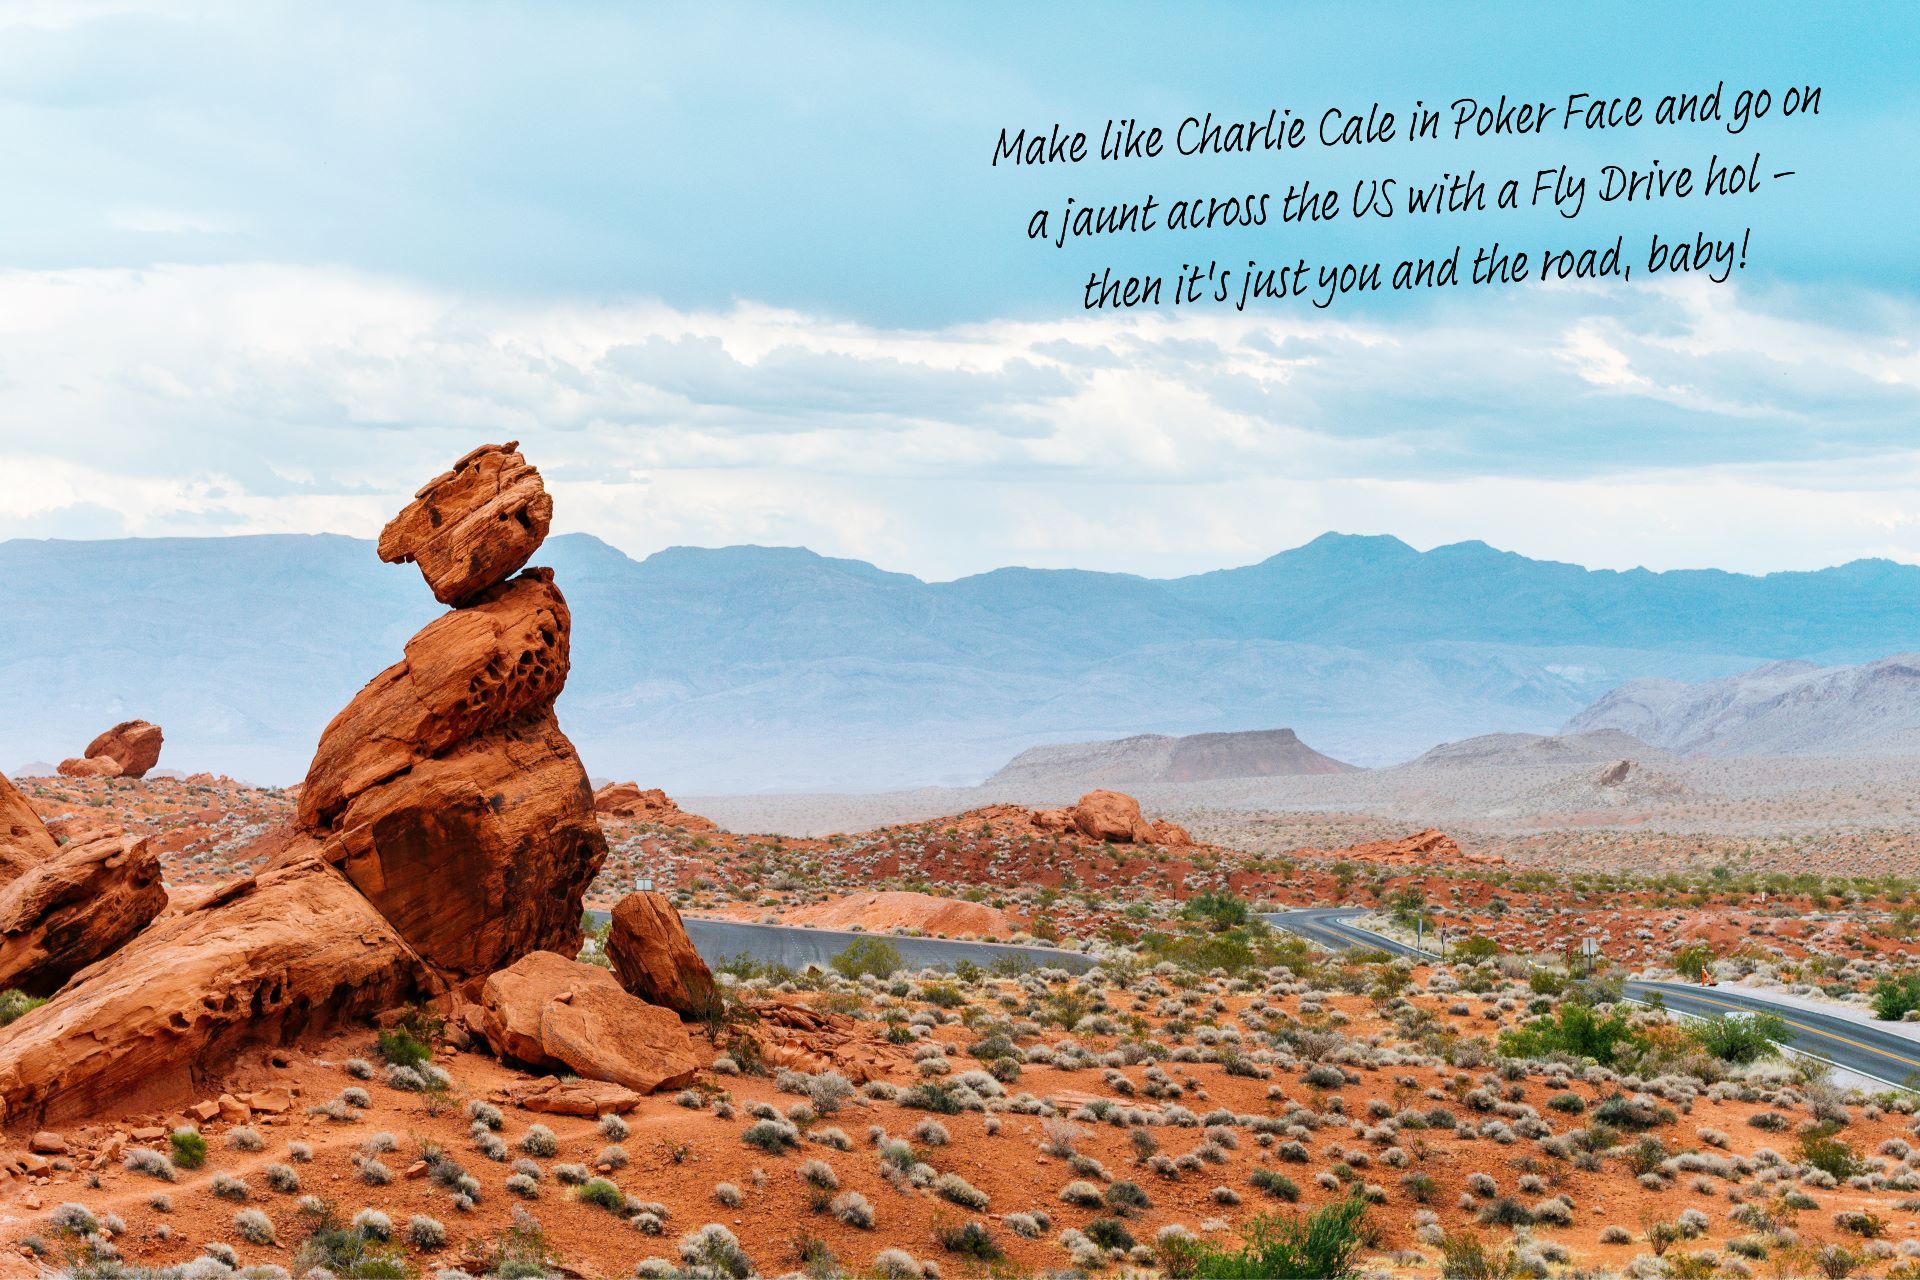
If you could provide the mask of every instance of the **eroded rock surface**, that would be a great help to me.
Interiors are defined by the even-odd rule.
[[[65,760],[58,767],[58,773],[70,777],[115,777],[142,778],[157,765],[163,744],[163,732],[160,727],[144,720],[132,720],[118,724],[102,733],[91,742],[81,757]]]

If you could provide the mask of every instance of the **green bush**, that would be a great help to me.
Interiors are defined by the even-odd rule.
[[[1708,1018],[1688,1026],[1687,1034],[1713,1056],[1729,1063],[1748,1064],[1778,1053],[1778,1045],[1789,1038],[1788,1026],[1778,1017],[1771,1014],[1733,1014]]]
[[[46,998],[32,996],[18,989],[8,989],[0,992],[0,1026],[6,1026],[25,1014],[46,1003]]]
[[[1210,929],[1219,932],[1248,925],[1252,918],[1248,905],[1244,900],[1228,892],[1219,890],[1205,890],[1190,897],[1182,908],[1181,915],[1188,920],[1203,921]]]
[[[1249,1180],[1252,1185],[1266,1194],[1288,1202],[1297,1202],[1300,1197],[1300,1187],[1290,1178],[1274,1170],[1268,1169],[1256,1169],[1249,1175]]]
[[[430,1061],[432,1057],[432,1049],[401,1026],[378,1032],[376,1047],[377,1054],[389,1064],[406,1067],[416,1067]]]
[[[617,1185],[604,1178],[593,1178],[580,1186],[575,1193],[577,1199],[614,1213],[621,1213],[625,1211],[626,1197]]]
[[[1305,1216],[1256,1215],[1242,1226],[1242,1247],[1236,1251],[1204,1246],[1192,1273],[1199,1280],[1343,1280],[1356,1274],[1355,1257],[1362,1243],[1362,1222],[1366,1206],[1362,1200],[1352,1198],[1327,1205]]]
[[[889,977],[903,967],[903,960],[897,948],[882,938],[869,937],[858,939],[830,960],[831,967],[843,977],[854,978],[869,975],[879,978]]]
[[[1907,974],[1898,976],[1888,976],[1877,981],[1871,990],[1871,1001],[1877,1019],[1893,1021],[1901,1020],[1909,1013],[1920,1008],[1920,974]]]
[[[1798,1160],[1843,1181],[1865,1171],[1864,1163],[1849,1144],[1835,1136],[1836,1127],[1829,1122],[1818,1126],[1799,1136],[1796,1153]]]
[[[1543,1059],[1558,1053],[1609,1063],[1622,1048],[1639,1049],[1646,1047],[1646,1038],[1634,1030],[1625,1014],[1602,1016],[1589,1006],[1577,1003],[1565,1003],[1553,1014],[1534,1019],[1521,1027],[1502,1033],[1499,1043],[1501,1052],[1509,1057]]]
[[[1474,934],[1452,946],[1451,953],[1453,958],[1470,961],[1489,959],[1502,953],[1499,944],[1482,935]]]
[[[186,1169],[198,1169],[205,1163],[208,1147],[205,1138],[193,1129],[177,1129],[170,1135],[171,1159],[176,1166]]]

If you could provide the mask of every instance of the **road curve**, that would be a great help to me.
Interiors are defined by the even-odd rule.
[[[746,954],[756,961],[800,970],[810,966],[823,966],[857,940],[879,937],[895,948],[908,968],[951,968],[965,960],[989,969],[998,961],[1016,960],[1036,968],[1056,968],[1080,974],[1094,967],[1096,958],[1079,952],[1041,946],[977,942],[866,932],[827,930],[736,922],[687,916],[682,918],[695,949],[710,966]],[[608,912],[590,909],[587,913],[596,925],[606,922]]]
[[[1627,997],[1647,1003],[1656,997],[1667,1008],[1689,1015],[1712,1016],[1734,1012],[1771,1014],[1787,1025],[1792,1048],[1886,1084],[1908,1088],[1907,1080],[1920,1071],[1920,1043],[1886,1030],[1791,1004],[1773,1002],[1755,993],[1719,987],[1704,987],[1683,983],[1628,979],[1623,985]],[[1348,923],[1351,919],[1368,913],[1362,909],[1315,908],[1264,915],[1268,923],[1336,951],[1356,947],[1407,956],[1422,955],[1414,947]]]

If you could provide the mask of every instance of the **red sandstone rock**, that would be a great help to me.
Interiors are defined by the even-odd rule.
[[[0,1123],[17,1126],[171,1106],[205,1093],[203,1086],[248,1046],[288,1044],[299,1035],[360,1019],[429,990],[432,980],[409,949],[371,906],[336,872],[313,859],[234,882],[194,911],[156,921],[114,954],[80,972],[50,1002],[18,1019],[0,1039]]]
[[[159,862],[145,841],[123,837],[118,827],[88,826],[79,838],[61,846],[43,826],[20,792],[0,775],[0,988],[16,987],[34,995],[49,995],[80,969],[117,949],[162,911],[167,900]]]
[[[548,710],[416,763],[412,770],[359,794],[321,837],[321,856],[338,867],[424,959],[462,979],[482,976],[535,950],[579,951],[584,893],[606,855],[606,843],[593,816],[584,767]]]
[[[718,829],[716,824],[705,817],[685,812],[660,788],[643,789],[633,782],[609,784],[594,793],[595,812],[605,815],[635,819],[653,824],[694,831],[713,831]]]
[[[106,777],[116,777],[120,775],[120,767],[118,762],[109,757],[96,758],[69,758],[61,761],[56,770],[62,776],[77,778]]]
[[[548,534],[553,504],[538,473],[517,451],[517,441],[503,445],[483,445],[464,456],[448,471],[421,488],[412,502],[384,528],[378,546],[380,560],[391,563],[416,562],[438,601],[456,605],[499,583],[524,566]]]
[[[550,711],[568,672],[570,614],[548,571],[531,570],[431,623],[407,644],[405,659],[378,676],[328,725],[300,794],[297,822],[321,841],[323,858],[336,864],[428,962],[458,977],[479,977],[536,949],[577,952],[584,892],[606,855],[584,768]]]
[[[1168,843],[1159,840],[1155,827],[1144,819],[1137,800],[1123,793],[1107,790],[1095,790],[1084,794],[1076,805],[1068,809],[1038,811],[1033,816],[1034,824],[1044,830],[1076,832],[1090,839],[1114,843]],[[1172,824],[1166,824],[1170,830],[1185,838],[1186,832]]]
[[[653,892],[630,894],[617,903],[612,913],[606,952],[622,989],[648,1003],[668,1007],[685,1017],[706,1019],[714,1009],[717,994],[711,972],[692,945],[678,911],[664,895]]]
[[[499,1056],[536,1068],[569,1071],[585,1079],[611,1083],[643,1093],[688,1083],[700,1067],[687,1034],[672,1011],[646,1003],[624,991],[609,971],[538,950],[490,976],[482,989],[476,1029]]]
[[[1191,846],[1193,842],[1190,834],[1184,827],[1167,820],[1156,820],[1150,824],[1153,832],[1152,843],[1172,847],[1184,847]]]
[[[0,887],[0,988],[15,987],[34,995],[51,995],[78,971],[120,948],[158,916],[168,902],[160,863],[147,841],[115,833],[59,848],[53,856]]]
[[[508,1087],[507,1096],[516,1105],[532,1112],[587,1117],[629,1113],[644,1100],[644,1095],[620,1086],[598,1081],[551,1079],[542,1079],[517,1083]]]
[[[163,745],[163,732],[160,727],[144,720],[130,720],[116,725],[97,736],[82,754],[89,759],[109,758],[117,763],[119,776],[138,779],[143,777],[157,765]]]
[[[911,1068],[911,1057],[903,1047],[891,1044],[868,1024],[847,1016],[818,1010],[798,1001],[776,998],[755,1003],[754,1010],[758,1018],[751,1031],[768,1065],[815,1073],[833,1069],[857,1085]]]

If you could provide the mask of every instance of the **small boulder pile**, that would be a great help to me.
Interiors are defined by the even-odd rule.
[[[1151,844],[1175,847],[1192,845],[1191,835],[1182,827],[1167,820],[1147,821],[1136,798],[1120,792],[1098,789],[1084,794],[1071,808],[1035,811],[1032,821],[1042,830],[1065,833],[1076,833],[1088,839],[1110,843],[1131,844]]]

